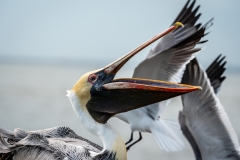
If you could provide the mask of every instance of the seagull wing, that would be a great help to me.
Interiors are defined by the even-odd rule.
[[[227,62],[225,59],[225,56],[223,56],[220,54],[212,63],[206,70],[207,76],[209,78],[211,85],[213,88],[215,93],[217,94],[220,90],[222,83],[225,79],[226,77],[222,75],[226,69],[225,66]]]
[[[202,26],[201,24],[196,24],[196,22],[199,18],[201,14],[196,14],[200,6],[198,6],[194,9],[195,0],[189,6],[189,0],[178,16],[175,21],[180,21],[186,26],[183,28],[179,28],[162,38],[158,43],[154,49],[150,50],[145,60],[140,63],[135,69],[134,72],[133,77],[138,78],[146,78],[151,79],[168,81],[175,82],[180,82],[186,65],[190,60],[194,58],[194,53],[198,52],[201,48],[193,48],[199,43],[203,43],[207,41],[200,42],[201,38],[205,36],[205,32],[207,27],[212,22],[212,18],[209,22]],[[156,119],[161,113],[165,106],[167,105],[168,101],[163,102],[154,104],[147,106],[148,114]]]
[[[202,68],[201,68],[196,60],[193,60],[187,67],[183,77],[182,82],[183,83],[202,86],[203,90],[201,91],[193,92],[182,96],[183,108],[182,112],[179,113],[180,125],[184,124],[190,134],[195,141],[195,144],[198,148],[201,155],[202,159],[239,159],[239,146],[238,139],[225,111],[218,98],[215,94],[207,75]]]
[[[215,94],[219,91],[219,87],[220,89],[222,82],[227,78],[224,76],[222,76],[225,70],[226,70],[225,65],[226,64],[225,57],[221,57],[221,53],[209,66],[207,70],[206,69],[207,76],[209,79],[212,87],[213,87]],[[181,110],[179,113],[179,122],[181,126],[181,129],[184,135],[187,139],[191,145],[194,152],[195,156],[197,160],[202,160],[201,153],[194,138],[189,130],[187,125],[186,124],[185,116],[183,114]],[[191,63],[189,63],[186,67],[186,68],[185,72],[189,72],[188,69],[189,69],[189,65],[191,65]],[[191,60],[195,63],[196,59]]]

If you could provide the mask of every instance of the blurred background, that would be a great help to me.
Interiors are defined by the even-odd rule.
[[[76,117],[66,96],[66,90],[72,87],[82,74],[105,66],[133,49],[158,33],[168,28],[185,4],[186,0],[159,0],[145,1],[141,0],[101,1],[79,1],[75,0],[69,1],[60,0],[44,1],[39,0],[33,1],[21,0],[23,1],[0,1],[0,123],[0,127],[11,130],[18,128],[33,130],[59,126],[68,126],[74,130],[80,135],[101,145],[100,139],[87,132]],[[240,22],[239,16],[240,1],[214,0],[210,1],[202,0],[196,3],[201,5],[200,11],[202,15],[199,22],[205,23],[214,16],[214,25],[209,29],[211,33],[206,37],[210,41],[203,45],[204,49],[196,55],[205,69],[219,53],[227,56],[227,70],[225,74],[227,78],[222,87],[219,97],[240,139],[239,115],[240,111],[240,86],[239,40],[240,34],[239,30]],[[160,150],[150,133],[143,133],[143,140],[128,152],[128,158],[141,160],[148,159],[193,159],[194,155],[186,140],[186,149],[178,152],[168,152]],[[155,43],[130,60],[119,73],[116,77],[131,77],[135,66],[145,58],[147,53],[157,43]],[[165,110],[164,117],[176,119],[179,111],[182,107],[180,99],[176,97]],[[130,138],[130,126],[113,117],[110,122],[123,136],[126,141]],[[137,139],[139,134],[135,133]]]

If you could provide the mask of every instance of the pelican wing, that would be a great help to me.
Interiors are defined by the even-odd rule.
[[[102,147],[97,144],[94,143],[78,135],[71,129],[68,127],[62,126],[60,127],[56,127],[39,130],[33,131],[26,131],[19,128],[15,129],[14,132],[15,136],[19,138],[24,138],[28,135],[33,133],[37,133],[42,135],[48,138],[71,138],[72,140],[75,139],[75,143],[83,144],[87,146],[91,146],[93,151],[98,152],[102,150]],[[9,132],[11,132],[10,130]]]
[[[15,143],[29,135],[35,133],[42,135],[48,138],[71,138],[72,140],[75,139],[75,143],[83,144],[87,146],[91,146],[93,148],[90,148],[94,151],[98,152],[102,150],[102,147],[76,134],[73,130],[68,127],[62,126],[58,127],[56,127],[39,130],[33,131],[26,131],[22,129],[18,128],[15,129],[14,132],[12,132],[8,130],[0,128],[0,138],[2,137],[6,138],[11,139],[11,143]],[[0,144],[0,150],[1,148],[1,142]],[[4,141],[3,142],[4,144]]]
[[[63,159],[66,157],[58,156],[57,156],[52,152],[48,150],[44,149],[41,147],[36,147],[26,146],[22,148],[19,148],[16,153],[14,151],[3,155],[1,159],[2,160],[15,160],[13,159],[22,160],[56,160]],[[14,153],[16,154],[13,154]],[[32,154],[29,154],[30,153]]]
[[[49,148],[50,146],[51,150],[57,153],[63,155],[61,156],[66,157],[71,160],[80,159],[86,160],[91,159],[93,158],[89,155],[92,154],[88,151],[93,151],[90,149],[95,147],[88,147],[85,145],[79,145],[79,143],[77,143],[78,145],[71,143],[69,143],[67,142],[72,140],[68,139],[68,141],[64,140],[60,138],[56,139],[52,139],[50,138],[48,139],[49,143]]]
[[[56,140],[64,142],[68,144],[70,144],[76,146],[81,146],[89,150],[97,153],[101,152],[102,148],[101,146],[101,149],[96,148],[95,145],[92,145],[85,141],[79,139],[71,138],[51,138],[52,140]]]
[[[0,159],[2,154],[6,159],[10,156],[14,156],[17,159],[25,159],[24,157],[29,156],[26,158],[31,159],[63,159],[66,157],[70,159],[84,159],[88,159],[90,152],[99,153],[102,149],[102,147],[79,136],[72,130],[68,127],[55,127],[41,130],[33,131],[26,131],[18,128],[13,132],[0,128]]]
[[[24,138],[15,143],[10,144],[9,141],[11,139],[5,138],[0,140],[2,144],[8,144],[4,146],[10,151],[7,153],[3,153],[3,157],[9,158],[9,153],[13,154],[12,155],[12,159],[24,159],[31,160],[29,159],[46,160],[55,160],[64,159],[64,158],[73,160],[78,159],[82,159],[84,160],[91,159],[90,154],[92,154],[88,151],[93,151],[91,146],[87,146],[86,143],[79,143],[80,141],[74,144],[77,140],[72,138],[47,138],[44,136],[40,134],[36,133],[33,133],[28,135]],[[5,160],[5,158],[1,158],[3,159]]]
[[[200,24],[196,24],[196,22],[199,18],[201,14],[197,14],[199,6],[194,9],[195,0],[188,6],[190,1],[188,1],[178,16],[175,21],[180,21],[186,26],[183,28],[179,28],[162,38],[159,42],[156,47],[149,52],[146,59],[139,64],[135,69],[133,77],[138,78],[145,78],[157,80],[161,80],[175,82],[180,82],[182,77],[183,72],[185,68],[185,66],[190,60],[194,58],[194,53],[198,52],[201,48],[193,48],[199,43],[203,43],[207,41],[200,42],[201,38],[205,36],[205,31],[207,27],[212,21],[212,19],[206,24],[203,26]],[[166,101],[154,104],[147,106],[148,114],[156,119],[168,102]]]
[[[186,70],[184,74],[182,82],[193,85],[197,85],[202,86],[203,90],[201,91],[193,92],[182,96],[183,109],[179,116],[180,124],[184,124],[188,129],[188,131],[192,137],[195,141],[195,145],[198,146],[202,159],[239,159],[239,146],[238,139],[225,111],[219,100],[215,94],[213,89],[207,76],[196,60],[194,60],[188,65]]]
[[[5,149],[9,152],[0,152],[2,153],[1,158],[1,160],[9,160],[16,159],[33,160],[31,159],[40,160],[52,160],[63,159],[64,157],[60,154],[55,154],[54,151],[52,151],[50,147],[47,146],[41,135],[34,136],[32,135],[28,136],[23,139],[22,139],[17,142],[13,142],[12,139],[7,138],[5,137],[1,134],[0,136],[2,137],[0,140],[1,147],[0,149]],[[42,142],[43,143],[38,143],[38,142]]]

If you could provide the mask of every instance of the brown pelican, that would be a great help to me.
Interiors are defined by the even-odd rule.
[[[52,128],[34,131],[25,131],[21,129],[17,128],[12,132],[4,129],[0,129],[0,140],[3,145],[0,148],[0,152],[6,153],[3,159],[11,159],[13,155],[12,153],[16,152],[14,156],[17,159],[24,159],[21,157],[26,157],[27,153],[30,152],[33,154],[25,159],[63,159],[67,157],[69,159],[78,159],[83,156],[84,150],[90,150],[96,152],[100,152],[102,149],[102,147],[77,135],[73,130],[68,127],[56,127]],[[68,149],[63,148],[68,146]]]
[[[159,80],[169,81],[179,83],[181,80],[185,67],[194,56],[195,53],[202,49],[200,48],[194,48],[197,44],[207,42],[205,41],[200,42],[201,38],[206,35],[206,30],[212,22],[211,20],[203,26],[199,23],[196,23],[199,18],[201,14],[197,13],[200,6],[194,7],[195,1],[190,2],[189,0],[180,12],[175,21],[179,21],[183,22],[185,26],[184,28],[180,28],[172,32],[161,39],[154,49],[150,50],[145,60],[142,61],[135,69],[133,74],[133,78],[145,78]],[[152,133],[158,144],[160,148],[169,151],[175,151],[180,150],[184,148],[184,144],[182,140],[182,135],[179,124],[175,121],[162,118],[162,116],[164,109],[169,102],[169,100],[158,103],[153,104],[137,109],[122,113],[116,115],[116,117],[130,124],[131,130],[131,135],[129,141],[125,143],[128,144],[133,140],[133,132],[138,130],[139,134],[139,139],[127,146],[127,150],[142,139],[141,132],[148,132]]]
[[[17,152],[14,155],[14,156],[10,154],[6,154],[4,158],[9,159],[23,159],[27,160],[38,159],[62,159],[60,160],[67,159],[75,160],[80,159],[92,159],[87,153],[90,148],[86,148],[85,145],[80,144],[76,145],[75,144],[67,143],[72,140],[70,139],[69,139],[65,142],[64,140],[55,138],[47,138],[40,134],[36,133],[32,133],[27,136],[16,143],[7,147],[9,149]]]
[[[34,134],[38,134],[47,138],[61,138],[61,140],[67,141],[73,143],[78,143],[85,146],[86,148],[90,147],[92,151],[99,152],[102,150],[102,147],[82,137],[78,135],[71,129],[68,127],[62,126],[60,127],[56,127],[45,129],[33,131],[26,131],[22,129],[18,128],[15,129],[14,132],[13,132],[0,128],[0,136],[2,136],[2,141],[4,137],[5,138],[8,138],[8,141],[12,142],[8,145],[12,145],[16,143],[29,135]],[[3,143],[5,142],[4,140]]]
[[[221,75],[225,70],[224,66],[226,62],[222,62],[224,57],[220,59],[220,55],[205,72],[198,63],[196,59],[195,59],[188,64],[182,80],[183,83],[188,83],[194,85],[200,85],[204,88],[202,92],[196,92],[187,94],[182,96],[183,110],[179,112],[179,121],[182,130],[185,136],[188,140],[192,147],[197,160],[205,159],[203,160],[210,160],[229,159],[233,160],[240,159],[240,149],[238,139],[236,134],[220,101],[216,95],[220,87],[222,82],[226,78]]]
[[[15,159],[59,159],[54,157],[55,154],[48,157],[44,157],[49,150],[54,149],[58,155],[63,154],[60,158],[69,159],[96,159],[127,160],[126,151],[126,147],[124,141],[118,132],[107,123],[108,119],[117,114],[123,112],[138,108],[143,106],[161,101],[180,95],[193,91],[201,89],[201,87],[192,86],[168,82],[154,80],[135,78],[128,78],[114,79],[116,74],[129,59],[147,46],[163,36],[177,28],[178,26],[182,26],[182,23],[177,23],[168,29],[140,46],[121,58],[101,69],[89,72],[83,75],[77,82],[71,90],[69,90],[67,95],[77,116],[78,116],[82,124],[92,133],[100,137],[103,143],[103,148],[101,152],[95,152],[83,146],[78,146],[70,144],[66,141],[59,138],[52,140],[40,135],[34,132],[34,136],[30,135],[17,142],[13,147],[7,143],[1,145],[1,150],[5,151],[3,157],[10,154]],[[2,142],[6,139],[3,134]],[[32,158],[31,155],[36,155],[37,157]],[[38,137],[36,142],[33,138]]]

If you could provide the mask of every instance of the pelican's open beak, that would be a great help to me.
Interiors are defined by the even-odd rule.
[[[182,23],[177,23],[162,33],[154,37],[128,54],[107,66],[103,69],[94,74],[94,82],[92,87],[90,91],[91,99],[87,103],[87,108],[92,117],[99,123],[106,123],[108,119],[116,114],[139,108],[147,105],[168,99],[182,94],[201,89],[201,87],[198,87],[187,85],[178,84],[155,80],[133,78],[119,79],[114,79],[115,75],[126,62],[137,53],[147,46],[163,36],[177,28]]]

